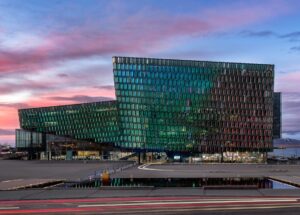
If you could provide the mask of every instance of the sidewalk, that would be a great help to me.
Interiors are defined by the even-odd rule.
[[[108,197],[134,197],[141,196],[145,197],[164,196],[259,196],[277,196],[279,197],[296,196],[300,197],[300,189],[260,189],[238,190],[205,190],[201,188],[127,188],[123,189],[117,188],[107,188],[97,189],[83,188],[81,189],[33,189],[29,190],[9,191],[0,191],[0,200],[14,200],[37,199],[53,199],[76,198],[85,198]]]

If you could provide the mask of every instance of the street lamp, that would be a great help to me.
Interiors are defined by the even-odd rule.
[[[224,151],[224,144],[222,142],[221,147],[221,163],[225,162],[224,161],[223,153]]]

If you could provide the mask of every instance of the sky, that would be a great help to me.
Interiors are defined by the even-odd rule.
[[[282,125],[283,137],[300,139],[300,65],[300,0],[253,0],[249,1],[213,0],[125,0],[51,0],[47,1],[33,0],[0,0],[0,143],[15,144],[14,129],[19,128],[18,109],[23,108],[69,104],[114,99],[115,95],[113,84],[112,56],[128,56],[238,62],[275,64],[275,91],[282,91]]]

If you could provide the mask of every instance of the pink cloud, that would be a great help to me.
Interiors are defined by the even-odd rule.
[[[19,122],[17,110],[15,108],[9,107],[0,106],[0,119],[1,117],[0,124],[0,128],[3,129],[13,129],[17,127],[18,127]]]
[[[104,88],[86,87],[81,87],[79,88],[75,88],[67,90],[64,90],[63,94],[62,92],[58,90],[47,93],[47,95],[43,95],[39,97],[28,100],[27,103],[31,107],[42,107],[49,106],[62,105],[80,103],[81,99],[80,97],[82,97],[86,96],[87,101],[85,102],[91,102],[87,99],[95,99],[92,101],[97,101],[97,98],[99,98],[98,102],[105,99],[103,98],[107,98],[104,100],[108,100],[115,99],[115,93],[114,89],[110,88]]]
[[[276,78],[275,86],[278,91],[285,92],[291,92],[289,93],[296,92],[300,92],[300,84],[299,86],[300,80],[300,72],[296,71],[298,72],[291,72],[286,74],[280,75],[279,74]]]
[[[259,22],[281,14],[291,9],[284,1],[265,1],[258,5],[252,5],[247,2],[236,5],[229,5],[226,7],[200,10],[191,15],[176,16],[167,12],[159,11],[153,11],[148,8],[121,19],[117,18],[115,14],[106,21],[107,26],[102,27],[93,19],[81,26],[64,32],[51,32],[45,35],[41,43],[29,50],[19,51],[0,50],[0,74],[5,75],[9,73],[33,73],[38,71],[42,73],[46,69],[58,67],[61,62],[68,60],[84,58],[96,55],[103,56],[109,56],[122,54],[139,55],[146,55],[150,53],[154,53],[170,47],[179,45],[173,41],[179,38],[187,38],[200,36],[220,31],[229,30],[242,26]],[[18,127],[18,123],[17,108],[23,106],[37,107],[70,104],[74,103],[79,100],[79,96],[89,96],[91,100],[100,97],[107,97],[114,98],[115,96],[113,88],[76,87],[76,80],[73,75],[68,76],[64,75],[63,80],[57,79],[53,80],[46,77],[41,82],[27,81],[20,83],[14,83],[10,85],[0,85],[0,93],[8,93],[16,89],[28,89],[34,91],[36,97],[29,100],[22,104],[12,104],[9,106],[1,106],[0,113],[0,128],[7,129]],[[297,91],[299,80],[299,74],[291,74],[286,77],[282,76],[278,90],[292,92]],[[84,71],[80,76],[84,81],[89,78]],[[112,71],[107,71],[107,73],[112,75]],[[90,75],[91,80],[94,75]],[[282,83],[289,83],[285,85]]]
[[[20,83],[17,83],[20,81],[15,81],[14,83],[8,82],[10,83],[1,83],[0,88],[0,95],[2,94],[6,94],[17,91],[26,90],[35,90],[40,91],[50,89],[54,87],[55,85],[56,84],[52,82],[54,81],[45,80],[42,82],[35,81],[29,80],[24,80]]]
[[[21,104],[0,105],[0,129],[14,129],[19,127],[18,108],[41,107],[61,105],[80,103],[82,102],[77,101],[79,95],[87,95],[91,98],[95,97],[95,102],[98,97],[100,102],[102,96],[103,97],[113,99],[115,98],[115,94],[114,89],[108,87],[100,88],[91,87],[89,88],[85,88],[71,89],[62,93],[61,91],[53,91],[52,93],[48,93],[47,96],[43,96],[34,98],[32,98],[25,103]],[[64,97],[66,99],[60,99]],[[89,102],[88,100],[85,102]]]
[[[221,30],[229,29],[261,21],[285,12],[290,9],[281,1],[267,1],[259,5],[252,5],[247,3],[236,5],[228,5],[228,7],[204,9],[192,15],[183,15],[179,17],[172,14],[160,11],[151,11],[143,10],[121,20],[115,20],[108,22],[112,26],[100,27],[96,21],[86,23],[86,25],[61,33],[53,32],[45,36],[43,41],[39,46],[32,49],[21,52],[5,51],[0,52],[0,72],[29,72],[53,66],[54,63],[68,59],[73,59],[97,55],[106,55],[125,54],[129,53],[136,54],[145,54],[171,46],[169,42],[178,37],[186,37],[203,35]]]

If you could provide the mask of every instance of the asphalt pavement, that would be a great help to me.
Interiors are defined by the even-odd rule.
[[[41,200],[5,201],[0,201],[0,214],[238,214],[261,214],[263,213],[280,214],[284,212],[288,212],[288,214],[299,214],[300,202],[298,197],[212,197],[190,196],[188,197],[136,197],[102,198],[76,199]]]
[[[222,197],[227,196],[256,196],[267,197],[265,196],[278,197],[282,196],[284,197],[288,196],[293,197],[300,197],[300,189],[232,189],[234,190],[226,189],[208,189],[208,190],[201,188],[184,188],[180,187],[172,188],[153,188],[129,187],[125,188],[115,187],[110,187],[106,188],[102,187],[103,188],[90,188],[68,189],[31,189],[11,191],[0,191],[0,200],[21,200],[46,199],[83,198],[102,198],[129,197],[138,197],[173,196],[218,196]]]

